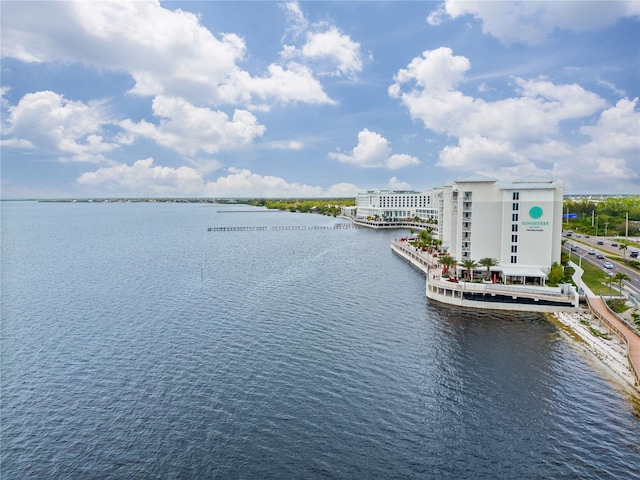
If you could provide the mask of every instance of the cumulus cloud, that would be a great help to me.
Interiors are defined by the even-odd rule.
[[[636,16],[640,15],[640,3],[635,0],[608,2],[584,2],[520,1],[502,2],[446,0],[444,4],[430,14],[427,21],[432,25],[438,25],[446,14],[452,18],[470,15],[482,22],[483,33],[493,36],[505,44],[516,43],[539,44],[557,29],[577,31],[598,30],[612,25],[621,18]]]
[[[398,178],[394,176],[389,180],[388,185],[389,189],[396,190],[407,190],[411,188],[410,184],[406,182],[402,181],[401,182]]]
[[[51,153],[59,155],[61,160],[88,162],[99,162],[105,159],[103,154],[117,148],[118,144],[105,139],[102,132],[105,125],[112,123],[105,110],[104,105],[98,102],[86,104],[79,101],[66,100],[63,96],[51,91],[42,91],[24,95],[16,106],[9,107],[6,133],[9,138],[3,139],[3,146],[18,148],[36,148]]]
[[[310,24],[303,15],[298,2],[288,2],[284,6],[289,22],[288,30],[291,44],[285,43],[280,56],[285,59],[294,59],[310,65],[321,75],[343,76],[354,79],[362,70],[363,66],[362,60],[361,45],[353,40],[349,35],[345,34],[336,26],[321,22],[314,24]],[[305,42],[301,45],[297,45],[302,36]]]
[[[328,157],[337,160],[343,163],[353,164],[363,168],[379,168],[398,169],[406,166],[420,164],[419,158],[404,154],[391,154],[391,149],[386,138],[375,132],[364,129],[358,135],[358,145],[355,146],[350,154],[338,153],[329,153]]]
[[[640,113],[637,109],[638,98],[631,100],[625,98],[618,101],[616,105],[603,111],[595,125],[585,126],[580,127],[581,133],[590,137],[590,141],[580,146],[579,153],[590,163],[594,166],[595,171],[607,175],[611,178],[623,180],[634,179],[638,180],[640,175]]]
[[[527,163],[526,157],[512,150],[512,147],[508,143],[490,139],[478,135],[471,137],[464,137],[460,139],[458,146],[446,146],[440,153],[438,165],[446,168],[460,170],[473,170],[480,166],[483,168],[494,169],[511,166],[515,164],[520,164]]]
[[[347,35],[342,34],[336,27],[331,27],[326,31],[308,34],[306,43],[302,48],[302,55],[306,58],[314,60],[327,60],[336,66],[332,74],[353,77],[362,70],[362,64],[360,50],[360,44],[354,41]]]
[[[297,183],[290,183],[280,177],[260,175],[245,169],[230,168],[228,175],[220,177],[214,181],[207,181],[194,169],[186,166],[175,168],[154,165],[152,157],[134,162],[131,166],[123,164],[100,168],[95,171],[82,174],[76,181],[80,186],[89,190],[96,189],[114,196],[150,197],[159,196],[247,197],[345,197],[354,196],[357,191],[356,185],[346,183],[335,184],[326,189],[320,187]]]
[[[224,150],[234,150],[244,148],[250,145],[256,137],[262,136],[266,129],[263,125],[259,125],[255,116],[246,110],[236,110],[231,119],[223,112],[195,106],[180,98],[158,96],[153,101],[152,107],[155,115],[161,119],[158,125],[143,121],[136,123],[130,120],[120,121],[120,126],[130,133],[150,138],[159,144],[188,156],[194,156],[201,152],[212,154]]]
[[[237,65],[247,56],[245,40],[233,33],[214,34],[201,25],[196,15],[178,9],[174,11],[163,8],[158,0],[134,2],[46,2],[38,4],[38,14],[34,16],[32,5],[27,2],[9,2],[3,6],[3,22],[1,34],[2,55],[26,62],[76,62],[102,69],[128,72],[136,82],[131,92],[141,95],[182,97],[194,103],[200,100],[212,105],[227,104],[257,105],[264,108],[265,102],[303,102],[315,104],[333,104],[309,70],[295,64],[270,64],[263,75],[253,76]]]
[[[438,166],[458,171],[480,172],[497,177],[551,174],[564,179],[588,175],[590,171],[608,175],[604,181],[611,182],[611,189],[618,190],[614,178],[628,182],[638,178],[638,160],[640,153],[638,100],[621,99],[614,107],[609,107],[603,98],[577,84],[557,84],[543,77],[532,79],[513,78],[513,96],[490,102],[463,93],[467,70],[471,68],[470,62],[464,57],[455,56],[448,47],[424,52],[420,57],[413,59],[406,68],[399,70],[388,90],[391,97],[399,99],[414,119],[422,122],[427,129],[457,140],[457,145],[447,145],[439,153]],[[578,129],[582,136],[568,135],[562,126],[565,122],[583,123]],[[592,125],[594,117],[599,119]]]
[[[412,118],[422,121],[426,128],[436,132],[458,137],[478,135],[510,141],[521,141],[557,134],[561,121],[583,117],[595,113],[606,104],[605,100],[575,84],[569,85],[557,85],[543,78],[530,80],[515,79],[519,95],[492,102],[466,95],[456,88],[465,81],[465,73],[472,66],[467,58],[453,55],[452,49],[442,47],[435,50],[423,52],[422,56],[413,59],[406,69],[401,69],[394,77],[395,83],[389,87],[389,94],[394,98],[398,98],[408,108]]]

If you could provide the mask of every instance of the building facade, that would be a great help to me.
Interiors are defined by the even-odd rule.
[[[418,219],[428,225],[445,250],[460,263],[465,260],[477,261],[487,257],[495,259],[499,265],[493,268],[501,278],[518,277],[521,283],[533,281],[541,285],[554,262],[560,263],[564,185],[552,179],[531,176],[509,182],[479,175],[474,175],[426,192],[382,190],[371,190],[358,193],[355,207],[343,212],[357,220],[400,222]]]
[[[436,218],[438,213],[432,204],[432,192],[403,191],[385,190],[370,190],[357,193],[356,199],[356,218],[363,219],[377,219],[396,222],[411,219],[418,217],[426,220],[430,218]]]
[[[540,177],[527,177],[510,182],[502,182],[493,178],[476,175],[459,180],[438,190],[440,226],[439,233],[444,248],[460,262],[466,260],[477,260],[487,257],[494,258],[500,264],[495,268],[508,277],[544,278],[554,262],[560,263],[564,185],[554,180]]]

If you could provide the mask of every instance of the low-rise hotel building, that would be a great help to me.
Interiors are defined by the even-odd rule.
[[[437,218],[438,212],[433,203],[433,192],[402,191],[396,190],[369,190],[357,193],[355,209],[356,211],[355,217],[361,219],[377,219],[395,222],[414,219],[416,217],[425,220],[433,218]]]

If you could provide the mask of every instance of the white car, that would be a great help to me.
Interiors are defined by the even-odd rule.
[[[613,268],[613,264],[612,263],[607,261],[603,263],[603,266],[608,269],[612,269]]]

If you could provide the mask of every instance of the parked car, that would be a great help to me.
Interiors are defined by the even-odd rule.
[[[612,263],[607,261],[603,263],[603,266],[608,269],[612,269],[613,268],[613,264]]]

